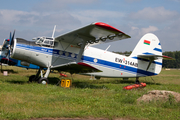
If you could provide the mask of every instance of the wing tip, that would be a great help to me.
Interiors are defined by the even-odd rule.
[[[123,32],[119,30],[114,27],[111,26],[111,25],[101,22],[94,22],[96,23],[92,23],[95,25],[105,29],[110,30],[121,33],[126,34],[124,33]]]

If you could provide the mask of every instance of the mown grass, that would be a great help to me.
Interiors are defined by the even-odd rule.
[[[163,70],[160,75],[152,77],[154,81],[149,77],[144,78],[140,78],[141,83],[146,81],[147,85],[144,89],[128,90],[123,90],[123,87],[130,84],[134,84],[135,80],[132,78],[126,82],[121,79],[116,79],[104,78],[100,80],[89,80],[90,77],[79,75],[73,75],[73,87],[69,88],[64,88],[55,85],[58,83],[59,74],[55,72],[50,74],[49,79],[51,83],[47,85],[43,85],[35,83],[28,83],[28,77],[36,73],[36,70],[26,70],[21,68],[13,67],[7,67],[3,66],[3,69],[9,70],[9,75],[4,77],[2,73],[0,73],[0,119],[20,119],[43,118],[60,118],[64,117],[73,118],[87,118],[91,117],[96,118],[107,118],[111,119],[120,118],[136,119],[169,120],[169,119],[173,120],[180,119],[180,103],[175,103],[172,96],[169,101],[165,102],[160,101],[156,102],[138,104],[136,100],[144,94],[151,90],[169,90],[174,91],[180,93],[180,71],[178,70],[167,71]]]

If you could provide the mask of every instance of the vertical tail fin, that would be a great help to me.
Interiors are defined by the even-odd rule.
[[[133,57],[133,56],[142,55],[161,55],[162,57],[162,51],[160,42],[156,35],[155,35],[151,33],[148,33],[146,34],[142,37],[138,43],[130,56]]]
[[[161,70],[162,66],[162,51],[160,42],[156,35],[155,35],[151,33],[148,33],[144,35],[140,40],[136,46],[132,53],[129,57],[131,57],[137,59],[138,59],[138,68],[149,72],[154,73],[154,75],[159,74]]]

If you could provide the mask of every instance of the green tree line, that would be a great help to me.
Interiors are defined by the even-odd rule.
[[[167,60],[163,59],[162,67],[165,68],[180,68],[180,51],[172,51],[174,52],[170,51],[166,51],[168,52],[163,52],[163,55],[174,58],[176,60]],[[113,52],[116,53],[123,55],[128,56],[132,53],[132,51],[128,51],[130,52],[126,51],[124,52]]]
[[[167,60],[163,59],[163,62],[162,67],[165,68],[180,68],[180,51],[172,51],[174,52],[169,51],[167,52],[163,52],[163,55],[171,57],[175,59],[176,60]]]

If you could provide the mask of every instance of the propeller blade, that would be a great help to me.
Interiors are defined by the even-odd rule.
[[[10,46],[12,45],[14,41],[15,31],[14,29],[13,35],[11,39]]]
[[[11,33],[10,31],[9,43],[10,45],[11,41]]]
[[[15,31],[15,29],[11,38],[11,31],[10,33],[9,44],[7,56],[6,56],[8,60],[8,64],[9,62],[10,57],[11,47],[14,41]]]

